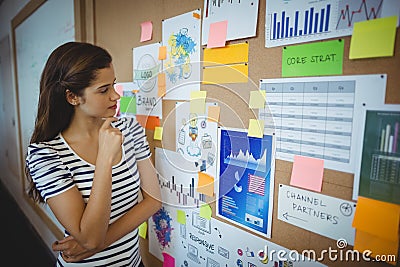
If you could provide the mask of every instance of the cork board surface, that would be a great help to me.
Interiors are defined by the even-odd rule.
[[[132,48],[162,41],[162,20],[170,18],[197,9],[203,9],[204,0],[153,0],[141,1],[119,0],[94,0],[94,43],[106,48],[112,55],[118,83],[132,81]],[[249,82],[244,84],[231,84],[228,89],[223,86],[211,85],[201,85],[201,90],[207,91],[207,102],[217,102],[221,109],[220,126],[240,128],[247,128],[249,118],[257,118],[258,110],[249,110],[248,105],[250,91],[258,89],[258,83],[260,79],[281,78],[282,47],[265,48],[264,33],[266,0],[260,0],[259,7],[257,33],[256,37],[231,41],[226,44],[242,43],[246,40],[249,44]],[[289,184],[292,167],[292,163],[276,159],[275,170],[275,182],[274,205],[271,241],[288,248],[297,250],[314,249],[318,252],[329,247],[336,247],[336,241],[283,222],[277,219],[277,212],[278,184]],[[344,50],[343,75],[357,75],[383,73],[387,73],[387,87],[385,100],[387,104],[400,104],[400,32],[397,28],[395,51],[393,57],[356,60],[348,60],[351,36],[341,37],[344,42]],[[352,200],[353,174],[324,169],[324,179],[321,193],[346,200]],[[175,101],[169,100],[163,100],[163,118],[161,122],[164,128],[162,141],[153,140],[153,131],[146,131],[153,155],[155,146],[175,151],[175,117],[174,113]],[[141,239],[141,248],[144,262],[146,266],[162,266],[162,263],[148,252],[148,239]],[[151,20],[153,24],[153,33],[151,41],[140,43],[140,23]],[[370,262],[367,266],[391,266],[384,263]],[[323,261],[330,266],[341,266],[340,262],[333,262]],[[363,266],[363,263],[349,262],[345,266]],[[215,205],[212,210],[215,219]]]

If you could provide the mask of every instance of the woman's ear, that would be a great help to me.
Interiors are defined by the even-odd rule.
[[[77,95],[72,92],[71,92],[68,88],[65,92],[67,103],[68,101],[71,105],[75,106],[79,104],[79,99]]]

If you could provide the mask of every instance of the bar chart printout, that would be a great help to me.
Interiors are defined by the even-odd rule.
[[[266,1],[265,47],[272,47],[318,40],[350,35],[352,34],[354,23],[363,21],[392,16],[398,16],[400,9],[400,2],[397,0],[324,0],[317,1],[305,0],[291,1],[286,0],[282,1]]]
[[[367,110],[365,127],[364,132],[364,137],[360,175],[359,191],[359,195],[397,204],[400,204],[400,147],[399,143],[400,111],[389,111]]]

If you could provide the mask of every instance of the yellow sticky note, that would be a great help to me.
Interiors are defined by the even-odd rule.
[[[261,90],[256,90],[258,91],[251,91],[250,94],[249,107],[252,108],[256,108],[260,109],[265,107],[266,92]]]
[[[206,104],[205,105],[206,95],[207,91],[192,91],[190,94],[190,113],[203,114],[205,114],[205,110]]]
[[[220,107],[218,106],[209,106],[208,109],[208,118],[207,120],[211,122],[219,122],[220,112]]]
[[[248,136],[254,137],[261,138],[263,137],[264,129],[264,122],[263,120],[251,119],[249,121]]]
[[[203,66],[218,65],[230,64],[239,63],[243,63],[248,62],[248,58],[249,44],[245,42],[245,43],[226,45],[225,47],[215,48],[208,48],[204,49],[203,62]]]
[[[203,204],[202,206],[201,204],[200,211],[200,217],[204,218],[208,220],[210,220],[211,219],[212,211],[211,207],[207,204]]]
[[[358,230],[374,235],[380,238],[394,241],[398,240],[399,227],[400,209],[400,205],[399,205],[359,196],[357,202],[356,210],[352,224],[352,226]]]
[[[232,65],[228,65],[208,67],[203,68],[203,84],[216,84],[237,83],[248,83],[248,64],[234,64]]]
[[[166,59],[167,55],[167,47],[165,46],[160,46],[159,49],[158,59],[161,60],[162,60]]]
[[[206,173],[202,172],[198,172],[198,183],[197,190],[198,192],[209,196],[213,196],[214,194],[214,177]]]
[[[153,139],[156,140],[162,140],[163,127],[155,127],[154,134],[154,135]]]
[[[177,210],[177,219],[178,223],[185,225],[186,223],[186,213],[182,210]]]
[[[392,17],[387,17],[363,21],[354,23],[352,36],[350,45],[349,58],[351,59],[393,56],[394,52],[396,29],[398,18],[397,16],[390,16]]]
[[[145,239],[146,239],[147,231],[147,223],[146,221],[142,223],[139,227],[139,236]]]
[[[396,241],[383,239],[376,236],[360,230],[356,230],[354,245],[354,249],[361,253],[366,250],[372,251],[371,256],[374,257],[384,255],[394,255],[396,260],[398,255],[398,235]],[[386,257],[386,262],[391,263],[389,264],[395,265],[396,261],[392,258]]]

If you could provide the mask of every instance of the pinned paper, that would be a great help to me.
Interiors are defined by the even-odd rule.
[[[208,48],[224,47],[225,46],[227,33],[228,21],[226,20],[224,21],[216,22],[210,24],[207,47]]]
[[[220,112],[220,107],[218,106],[209,106],[208,109],[208,118],[207,120],[211,122],[219,122]]]
[[[152,36],[153,26],[151,21],[141,22],[141,35],[140,42],[142,42],[146,41],[151,40]]]
[[[390,17],[380,18],[354,23],[352,36],[350,45],[349,58],[351,59],[393,56],[394,52],[396,29],[398,18],[397,16],[392,16]]]
[[[133,97],[122,96],[120,99],[120,112],[124,113],[128,113],[132,115],[135,115],[136,113],[136,99],[137,98]]]
[[[162,60],[166,59],[167,55],[167,47],[165,46],[160,46],[159,49],[158,59],[161,60]]]
[[[155,127],[160,126],[160,118],[156,116],[138,115],[136,115],[136,119],[143,128],[148,129],[154,131],[155,129]]]
[[[207,91],[192,91],[190,94],[190,113],[203,114],[205,114],[205,110],[206,104],[205,105],[206,95]]]
[[[147,233],[147,223],[146,221],[142,223],[139,227],[139,236],[145,239],[146,239]]]
[[[364,251],[368,250],[372,252],[371,255],[373,257],[384,255],[394,255],[395,259],[393,258],[386,257],[386,262],[391,263],[389,264],[395,265],[396,263],[395,258],[396,260],[398,256],[398,237],[396,241],[383,239],[374,235],[364,232],[360,230],[356,230],[354,246],[354,250],[358,250],[361,254]]]
[[[227,65],[222,66],[208,67],[203,68],[203,84],[214,84],[237,83],[248,83],[248,65],[245,63],[241,64]]]
[[[324,167],[324,160],[316,158],[308,157],[298,155],[294,155],[293,167],[291,176],[290,185],[299,187],[317,192],[321,192],[323,175]]]
[[[198,183],[197,190],[198,192],[209,196],[213,196],[214,194],[214,177],[206,173],[202,172],[198,172]]]
[[[266,91],[258,90],[256,91],[252,91],[250,92],[250,96],[249,107],[252,108],[256,108],[260,109],[265,107],[266,95]]]
[[[400,210],[400,205],[390,203],[364,197],[358,195],[357,205],[354,217],[352,226],[358,230],[369,233],[383,239],[394,241],[398,242]]]
[[[186,213],[182,210],[177,210],[177,219],[178,223],[185,225],[186,225]]]
[[[169,254],[165,252],[162,252],[163,258],[163,265],[161,266],[166,267],[175,267],[175,258]]]
[[[249,125],[248,132],[248,136],[253,137],[261,138],[263,137],[264,129],[264,121],[262,120],[253,119],[249,119]]]
[[[212,215],[212,211],[211,207],[207,204],[204,204],[200,206],[200,212],[199,216],[208,220],[210,220]]]
[[[163,127],[156,126],[154,132],[154,134],[153,139],[156,140],[162,140]]]

